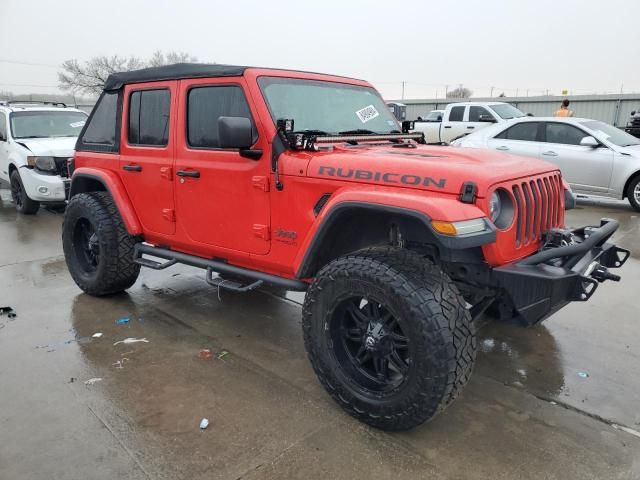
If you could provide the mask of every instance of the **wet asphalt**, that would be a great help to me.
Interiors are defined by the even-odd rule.
[[[257,291],[242,295],[216,291],[205,283],[202,270],[175,266],[162,273],[144,269],[137,283],[125,294],[99,299],[82,294],[68,274],[62,254],[60,234],[62,214],[43,209],[34,217],[16,215],[7,190],[0,190],[0,306],[13,306],[18,317],[0,316],[0,479],[281,479],[288,478],[403,479],[407,478],[504,479],[639,479],[640,473],[640,319],[637,304],[640,298],[640,215],[623,202],[580,200],[577,209],[568,213],[567,225],[597,224],[601,217],[614,217],[622,223],[614,241],[632,251],[632,257],[620,271],[623,282],[602,284],[590,302],[570,305],[539,326],[528,329],[491,323],[480,332],[480,349],[473,378],[460,399],[435,420],[410,432],[389,434],[366,427],[342,412],[320,387],[307,360],[302,343],[300,321],[301,295],[275,291]],[[201,432],[199,422],[206,417],[210,426]],[[145,341],[114,344],[129,337]],[[211,350],[209,358],[199,356],[202,349]]]

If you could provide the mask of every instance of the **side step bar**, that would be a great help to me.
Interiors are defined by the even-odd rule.
[[[159,247],[139,243],[134,246],[134,262],[149,268],[160,270],[179,263],[207,270],[206,281],[210,284],[217,287],[239,292],[245,292],[255,289],[264,283],[289,290],[296,291],[306,291],[309,285],[298,280],[281,277],[236,266],[217,260],[211,260]],[[244,286],[229,280],[223,280],[212,277],[213,272],[244,277],[254,282]],[[143,257],[144,254],[167,260],[164,264]]]

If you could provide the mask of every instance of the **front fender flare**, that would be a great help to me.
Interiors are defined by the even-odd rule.
[[[72,178],[69,199],[75,195],[81,193],[89,192],[94,190],[84,188],[83,181],[88,179],[101,184],[107,192],[109,192],[117,207],[127,230],[130,235],[138,235],[142,234],[142,226],[135,211],[132,206],[130,199],[120,178],[113,171],[97,169],[86,167],[75,168]]]
[[[431,220],[438,220],[451,222],[486,217],[485,213],[476,206],[459,202],[457,198],[449,195],[435,196],[428,196],[412,191],[407,193],[394,191],[383,187],[364,190],[351,189],[335,193],[325,205],[312,227],[307,234],[295,260],[294,267],[297,278],[308,278],[316,254],[322,247],[324,238],[342,213],[351,209],[372,211],[412,218],[423,224],[442,249],[459,249],[470,248],[494,242],[496,237],[495,227],[488,221],[489,231],[466,238],[456,238],[439,234],[432,229]]]

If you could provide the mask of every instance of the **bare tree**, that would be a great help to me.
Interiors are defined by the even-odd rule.
[[[449,98],[469,98],[472,94],[473,93],[470,89],[466,88],[461,85],[461,86],[455,89],[448,91],[446,95],[448,99]]]
[[[184,62],[196,62],[197,58],[185,52],[170,52],[166,54],[160,51],[156,51],[149,60],[143,60],[135,56],[125,57],[116,55],[110,56],[98,56],[82,63],[75,59],[65,61],[62,65],[63,71],[58,73],[59,85],[62,90],[76,92],[82,92],[94,95],[100,94],[109,75],[116,72],[128,71],[148,67]]]
[[[177,63],[190,63],[197,62],[197,58],[193,56],[186,52],[170,52],[165,55],[162,51],[156,51],[148,61],[146,66],[150,67],[159,66]]]

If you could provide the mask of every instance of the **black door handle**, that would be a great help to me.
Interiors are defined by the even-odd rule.
[[[123,168],[123,170],[134,172],[141,172],[142,170],[142,166],[138,165],[125,165],[121,168]]]
[[[453,128],[449,125],[443,127],[445,128],[449,129],[447,128]]]
[[[473,129],[476,127],[472,126],[467,126],[467,129]]]
[[[184,177],[200,178],[200,173],[199,171],[191,170],[179,170],[176,172],[177,176]]]

